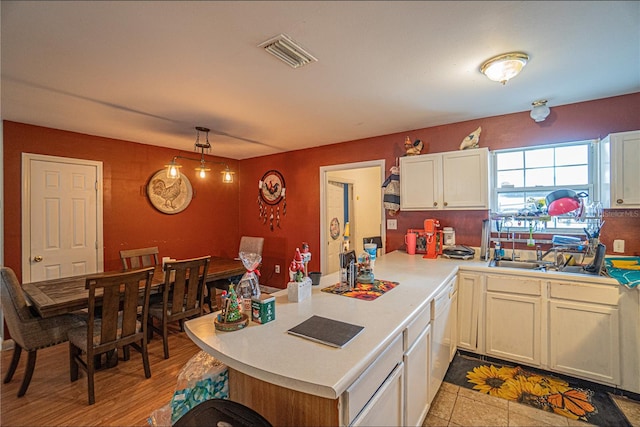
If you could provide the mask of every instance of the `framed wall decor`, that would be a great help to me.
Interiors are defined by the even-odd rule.
[[[280,204],[282,204],[282,215],[286,215],[286,189],[284,177],[278,170],[268,170],[259,182],[258,202],[259,208],[259,216],[265,225],[268,219],[271,231],[274,231],[274,220],[278,228],[280,228]]]
[[[161,212],[167,214],[176,214],[186,209],[192,200],[193,192],[191,184],[187,176],[181,175],[177,178],[168,178],[166,175],[166,170],[162,169],[153,174],[147,186],[147,195],[152,205]]]

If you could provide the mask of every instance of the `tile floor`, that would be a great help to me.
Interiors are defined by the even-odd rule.
[[[587,423],[568,419],[566,417],[539,410],[526,405],[491,396],[444,382],[433,401],[431,408],[422,426],[583,426],[590,426]],[[640,403],[619,396],[615,401],[634,427],[640,427]]]

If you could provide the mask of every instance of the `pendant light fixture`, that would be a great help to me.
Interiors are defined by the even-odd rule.
[[[484,62],[480,67],[480,71],[493,81],[499,82],[504,85],[511,79],[518,75],[527,63],[530,57],[526,54],[521,52],[512,52],[493,57]]]
[[[194,146],[194,151],[200,151],[201,156],[200,159],[196,159],[178,155],[173,157],[171,161],[166,165],[168,178],[177,179],[180,175],[180,171],[181,165],[176,162],[180,159],[195,161],[200,161],[200,166],[195,168],[200,178],[205,178],[211,169],[207,167],[207,164],[220,164],[225,166],[225,169],[222,171],[224,183],[232,183],[234,172],[230,171],[228,165],[223,162],[213,162],[205,160],[204,154],[206,149],[208,153],[211,149],[211,145],[208,139],[208,134],[210,129],[198,126],[196,128],[196,140]],[[200,141],[200,132],[204,133],[204,141]]]

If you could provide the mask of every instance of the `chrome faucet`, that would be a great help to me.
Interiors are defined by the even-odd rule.
[[[543,257],[542,250],[541,252],[541,248],[538,244],[538,246],[536,246],[536,260],[538,261],[542,261]]]

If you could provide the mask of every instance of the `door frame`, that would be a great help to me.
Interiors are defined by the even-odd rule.
[[[320,198],[320,253],[321,271],[324,273],[327,269],[327,242],[326,237],[327,233],[326,202],[326,191],[325,187],[328,182],[328,172],[375,167],[380,168],[380,175],[383,179],[385,175],[385,159],[376,160],[361,162],[324,166],[320,167],[319,174]],[[386,235],[385,212],[383,202],[380,205],[380,218],[381,230],[380,230],[382,241],[386,242]],[[382,193],[382,182],[379,182],[380,190]]]
[[[22,245],[22,283],[29,283],[31,279],[30,259],[31,255],[31,237],[30,228],[31,208],[30,204],[31,190],[31,161],[42,161],[56,163],[75,164],[87,166],[92,166],[96,168],[96,241],[97,267],[97,272],[102,272],[104,269],[104,253],[103,249],[104,245],[103,234],[103,163],[99,161],[45,155],[29,153],[22,153],[22,208],[21,223]]]

